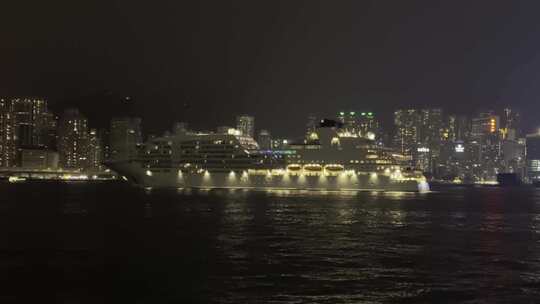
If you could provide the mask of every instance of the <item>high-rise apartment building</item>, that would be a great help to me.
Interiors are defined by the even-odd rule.
[[[471,131],[471,123],[470,119],[466,116],[462,115],[456,115],[455,118],[454,130],[455,134],[455,140],[460,141],[467,141],[470,139]]]
[[[394,143],[399,152],[411,159],[411,165],[421,170],[428,172],[433,172],[436,162],[440,155],[441,147],[441,142],[444,135],[443,118],[443,114],[441,109],[407,109],[405,110],[397,110],[394,114],[394,120],[396,131],[394,139]]]
[[[423,144],[429,146],[429,148],[437,148],[440,144],[443,137],[443,114],[441,109],[424,109],[420,111],[420,124],[419,141]]]
[[[44,146],[45,139],[43,131],[46,126],[47,114],[47,104],[45,100],[40,98],[14,98],[9,101],[11,104],[11,110],[14,116],[16,140],[19,147],[29,147]]]
[[[394,144],[397,150],[402,154],[411,158],[412,158],[414,152],[416,151],[420,134],[420,114],[418,110],[412,109],[408,109],[404,110],[398,110],[394,112],[394,123],[396,128],[396,132],[394,138]]]
[[[15,121],[15,116],[12,111],[11,102],[6,99],[0,99],[0,166],[5,167],[12,167],[16,165],[16,150],[17,152],[16,144]]]
[[[88,140],[87,161],[85,169],[91,171],[101,171],[103,168],[103,152],[102,141],[99,136],[100,135],[96,129],[91,129],[89,133]]]
[[[517,110],[507,107],[503,111],[501,122],[501,132],[504,139],[514,140],[522,136],[521,125],[521,115]]]
[[[60,166],[65,169],[83,170],[87,165],[88,159],[88,142],[89,138],[88,127],[88,120],[76,109],[68,109],[64,111],[58,124],[58,149]]]
[[[49,120],[52,114],[47,109],[47,104],[45,100],[41,98],[1,98],[0,103],[0,165],[7,167],[21,165],[21,152],[23,148],[48,148]]]
[[[471,130],[471,138],[476,141],[483,142],[489,137],[497,136],[499,131],[500,123],[500,118],[491,111],[480,113],[472,119]]]
[[[535,134],[527,135],[526,140],[526,170],[528,179],[532,182],[540,182],[540,131]]]
[[[254,138],[255,132],[255,119],[253,116],[243,115],[242,116],[238,116],[236,119],[236,123],[237,127],[236,128],[240,131],[242,135],[247,136]]]

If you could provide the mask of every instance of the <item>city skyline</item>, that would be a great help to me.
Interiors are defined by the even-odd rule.
[[[253,116],[244,114],[238,115],[227,125],[216,126],[209,130],[193,129],[191,122],[172,121],[167,130],[158,134],[144,133],[143,120],[127,111],[124,115],[112,117],[105,128],[92,128],[90,121],[82,112],[75,108],[66,108],[59,116],[50,111],[45,98],[16,97],[0,99],[0,165],[5,168],[49,169],[71,170],[96,173],[105,171],[106,163],[145,159],[142,147],[154,153],[152,141],[160,142],[155,146],[170,147],[170,143],[186,136],[224,135],[233,136],[243,143],[248,142],[252,150],[258,144],[255,153],[275,153],[273,151],[289,151],[293,154],[303,149],[304,145],[322,146],[321,130],[331,128],[336,132],[329,146],[341,146],[339,142],[364,139],[376,146],[399,156],[401,165],[419,170],[434,180],[446,181],[473,182],[495,179],[499,173],[515,173],[525,180],[529,175],[536,180],[537,162],[535,143],[540,130],[528,132],[523,129],[523,115],[518,109],[508,107],[464,115],[448,112],[440,108],[416,108],[394,109],[392,124],[381,123],[379,114],[371,111],[362,112],[341,110],[332,115],[317,117],[314,113],[307,114],[303,129],[290,130],[284,137],[256,124],[258,120]],[[532,147],[531,153],[526,153],[529,140]],[[131,98],[125,98],[121,102],[132,102]],[[169,156],[173,151],[165,151]]]
[[[48,98],[29,95],[11,96],[0,96],[3,100],[18,99],[30,99],[42,100],[47,103],[49,115],[55,115],[57,119],[65,109],[77,109],[89,119],[89,127],[97,129],[109,128],[111,119],[126,117],[135,117],[142,118],[141,125],[145,131],[143,135],[158,135],[171,129],[171,122],[182,121],[199,130],[211,131],[221,126],[237,126],[236,118],[243,116],[256,117],[248,112],[218,115],[218,119],[209,119],[201,122],[192,117],[186,117],[186,119],[174,118],[169,121],[161,120],[162,128],[145,120],[146,115],[135,110],[134,104],[138,103],[130,96],[110,96],[106,99],[111,111],[105,111],[101,110],[96,113],[85,105],[79,106],[75,103],[68,102],[51,106]],[[285,131],[268,125],[263,125],[264,120],[257,117],[256,128],[251,135],[262,130],[271,130],[274,135],[289,137],[299,137],[303,136],[307,120],[312,116],[318,119],[332,119],[341,120],[340,115],[352,113],[363,114],[373,114],[377,116],[377,127],[386,133],[392,133],[396,131],[394,117],[395,111],[413,109],[440,110],[446,115],[454,115],[471,119],[478,114],[493,111],[498,115],[503,116],[505,109],[512,109],[520,114],[520,129],[526,133],[535,133],[540,127],[540,120],[535,120],[536,115],[507,104],[505,105],[488,107],[470,108],[466,111],[462,109],[453,112],[446,107],[420,106],[422,107],[409,106],[393,108],[386,108],[380,112],[373,110],[374,107],[367,108],[360,106],[344,108],[337,108],[323,112],[305,112],[297,117],[293,117],[293,126]]]

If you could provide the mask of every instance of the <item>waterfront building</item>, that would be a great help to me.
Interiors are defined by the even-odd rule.
[[[44,146],[43,129],[45,128],[46,124],[47,105],[45,100],[41,98],[13,98],[9,101],[11,104],[11,110],[14,116],[16,140],[18,146],[21,147]]]
[[[21,165],[21,149],[26,148],[34,148],[38,147],[45,148],[52,148],[50,143],[54,144],[54,140],[50,140],[49,135],[53,133],[51,130],[51,118],[55,116],[47,110],[47,102],[42,98],[34,98],[22,97],[20,98],[1,98],[0,103],[0,165],[9,167]]]
[[[141,118],[125,117],[120,118],[112,118],[110,126],[109,142],[110,150],[110,158],[113,160],[124,160],[134,158],[137,154],[137,147],[142,143]]]
[[[478,141],[482,143],[493,136],[497,136],[500,124],[500,117],[494,114],[492,110],[487,112],[482,112],[472,119],[471,128],[471,138]]]
[[[472,119],[471,124],[471,141],[475,143],[479,146],[480,152],[479,158],[476,164],[479,169],[478,179],[482,180],[495,180],[498,173],[504,171],[501,149],[501,144],[502,134],[500,128],[500,117],[494,114],[494,111],[489,111],[485,112],[482,112]]]
[[[41,114],[41,119],[39,123],[39,133],[40,135],[39,146],[51,150],[57,150],[57,139],[58,135],[57,132],[58,122],[58,118],[53,112],[48,111],[42,115]]]
[[[453,142],[457,140],[456,135],[456,123],[457,117],[454,115],[448,115],[444,121],[444,123],[441,136],[441,140],[445,142]]]
[[[59,160],[59,156],[58,152],[50,150],[43,148],[22,148],[20,152],[21,156],[21,167],[27,169],[54,170],[58,169]]]
[[[110,138],[110,131],[106,129],[99,129],[98,132],[98,139],[99,137],[102,153],[102,162],[107,161],[111,159]]]
[[[66,109],[62,115],[58,125],[58,147],[60,166],[65,169],[72,169],[81,170],[86,167],[88,158],[88,123],[87,118],[82,115],[77,109]]]
[[[520,112],[514,109],[508,107],[503,110],[501,125],[501,132],[504,139],[514,140],[521,136],[522,136],[521,127],[521,117]]]
[[[420,113],[420,118],[419,135],[417,139],[418,140],[416,152],[417,152],[416,157],[420,162],[424,164],[422,168],[425,172],[434,172],[441,150],[441,144],[444,139],[443,126],[443,114],[441,109],[424,109],[419,111]]]
[[[16,162],[16,144],[15,121],[15,117],[12,111],[11,102],[6,99],[0,99],[0,166],[5,167],[11,167],[15,166]]]
[[[95,129],[91,129],[89,133],[88,140],[88,160],[86,166],[86,170],[91,171],[99,171],[103,170],[103,151],[102,140],[100,139],[98,131]]]
[[[470,139],[471,129],[471,122],[469,118],[467,116],[463,115],[457,115],[455,121],[455,138],[456,140],[467,141]]]
[[[394,145],[398,152],[411,159],[417,148],[420,134],[420,114],[418,110],[412,109],[408,109],[404,110],[398,110],[394,112],[394,122],[396,130],[394,138]]]
[[[434,172],[437,166],[441,151],[441,146],[443,141],[450,137],[450,128],[443,123],[443,113],[441,109],[414,109],[398,110],[394,112],[394,122],[396,129],[394,140],[394,145],[396,150],[412,160],[411,165],[425,172]]]
[[[522,179],[526,173],[524,172],[525,166],[525,141],[517,139],[506,139],[501,142],[501,152],[502,156],[501,158],[502,162],[501,166],[504,173],[514,173],[518,174]]]
[[[530,182],[540,182],[540,131],[534,134],[527,135],[526,140],[526,166],[527,176]]]
[[[236,117],[236,121],[237,125],[236,124],[236,129],[240,131],[243,136],[248,136],[252,138],[254,138],[255,134],[255,118],[252,116],[244,115]]]

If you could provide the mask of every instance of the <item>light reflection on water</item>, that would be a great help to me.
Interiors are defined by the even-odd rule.
[[[508,209],[508,199],[500,194],[480,193],[482,200],[476,201],[478,193],[433,192],[421,194],[401,192],[326,192],[272,191],[256,195],[252,193],[226,201],[220,238],[223,260],[232,262],[238,274],[228,278],[222,277],[233,291],[228,293],[228,302],[245,301],[256,298],[266,301],[282,301],[287,303],[332,302],[380,301],[414,299],[420,301],[453,300],[526,298],[535,295],[532,288],[514,289],[497,296],[498,288],[489,289],[491,284],[512,286],[516,281],[540,283],[540,276],[529,269],[540,270],[540,265],[537,259],[539,250],[537,243],[528,243],[533,247],[534,255],[510,248],[519,240],[511,238],[513,233],[532,234],[538,240],[536,226],[530,226],[530,230],[521,230],[522,225],[538,225],[538,216],[528,217]],[[538,209],[535,202],[524,202],[526,208]]]
[[[44,223],[57,225],[26,245],[33,253],[45,239],[54,246],[44,256],[51,256],[50,267],[65,267],[55,271],[70,276],[78,269],[84,278],[91,269],[100,269],[100,265],[86,264],[94,258],[107,261],[106,274],[117,287],[129,281],[131,288],[114,291],[121,297],[130,297],[131,302],[167,302],[272,303],[367,303],[408,302],[533,303],[540,297],[540,191],[532,189],[465,188],[438,189],[427,193],[354,191],[254,191],[238,189],[220,190],[201,190],[179,189],[171,191],[141,190],[120,187],[86,188],[81,186],[75,190],[49,191],[19,191],[17,204],[1,206],[5,231],[2,237],[9,240],[30,238],[35,232],[27,233],[25,229],[38,219]],[[33,193],[60,199],[54,207],[60,212],[45,212]],[[70,256],[64,248],[82,248],[88,251],[88,257]],[[3,266],[22,258],[4,257]],[[4,266],[1,271],[11,277],[15,271]],[[36,208],[39,216],[27,217]],[[89,241],[104,236],[104,245],[98,241]],[[80,261],[80,269],[73,266],[73,260]],[[87,282],[77,277],[74,282]],[[51,279],[55,286],[64,286]]]

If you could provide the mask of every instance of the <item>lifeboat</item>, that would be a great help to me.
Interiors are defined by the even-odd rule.
[[[287,166],[287,172],[291,174],[300,174],[302,170],[302,166],[298,164],[291,164]]]
[[[330,175],[337,175],[343,172],[344,172],[344,167],[343,165],[335,164],[329,164],[324,167],[326,173]]]
[[[302,169],[301,165],[297,164],[291,164],[287,166],[287,170],[294,171],[300,171]]]
[[[323,167],[321,165],[317,164],[305,164],[303,168],[305,173],[308,175],[319,175],[323,171]]]

